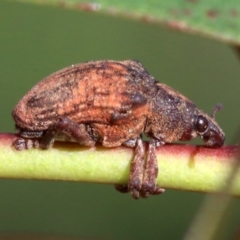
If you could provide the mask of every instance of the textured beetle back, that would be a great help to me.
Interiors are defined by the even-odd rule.
[[[121,62],[111,61],[105,61],[89,62],[68,67],[51,75],[40,82],[25,95],[16,106],[13,111],[13,117],[19,127],[30,130],[45,130],[60,116],[66,116],[79,123],[90,122],[98,122],[106,124],[113,121],[113,116],[121,115],[122,121],[125,117],[127,119],[133,115],[135,110],[141,106],[146,105],[156,89],[154,80],[142,66],[140,63],[130,60]],[[146,109],[141,113],[137,110],[137,114],[145,114]]]

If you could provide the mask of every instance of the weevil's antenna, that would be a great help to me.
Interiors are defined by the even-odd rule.
[[[222,109],[223,105],[219,103],[217,104],[216,104],[212,111],[211,116],[214,120],[215,118],[215,116],[218,111]]]

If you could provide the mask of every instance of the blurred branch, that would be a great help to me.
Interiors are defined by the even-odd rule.
[[[240,28],[240,4],[233,0],[228,0],[228,4],[224,4],[220,1],[207,1],[191,0],[181,1],[180,5],[178,0],[161,1],[157,0],[153,0],[149,1],[145,0],[132,1],[124,0],[119,1],[105,0],[91,1],[93,0],[15,0],[15,1],[45,5],[77,10],[88,12],[96,12],[118,17],[124,17],[151,24],[158,24],[174,30],[206,36],[230,44],[240,45],[240,40],[239,36]]]

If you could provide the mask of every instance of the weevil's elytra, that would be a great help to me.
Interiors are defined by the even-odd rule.
[[[80,145],[92,146],[97,142],[108,148],[123,145],[134,148],[135,153],[131,165],[129,182],[127,186],[117,186],[118,190],[123,192],[130,191],[134,199],[162,193],[164,190],[156,184],[158,169],[155,148],[169,142],[180,140],[187,141],[197,136],[201,137],[208,147],[221,147],[224,142],[224,133],[215,121],[214,116],[217,109],[213,111],[212,117],[199,110],[194,103],[181,94],[166,85],[156,81],[139,62],[132,60],[125,61],[104,61],[88,62],[71,66],[57,72],[42,80],[21,99],[14,109],[12,114],[15,121],[19,137],[12,145],[18,150],[36,147],[46,149],[52,146],[55,140],[68,141],[77,141]],[[142,132],[151,138],[146,149],[148,157],[144,158],[144,149],[141,137]]]

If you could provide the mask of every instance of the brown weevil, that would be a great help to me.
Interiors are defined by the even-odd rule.
[[[130,191],[134,199],[162,193],[164,190],[156,184],[158,169],[155,148],[168,143],[179,140],[185,141],[200,136],[208,147],[221,147],[224,142],[224,134],[214,119],[215,110],[211,117],[198,109],[194,103],[178,92],[166,85],[155,80],[147,71],[140,62],[132,60],[120,61],[108,61],[93,61],[70,66],[51,75],[41,81],[28,92],[19,102],[14,109],[12,115],[15,121],[19,137],[13,144],[14,148],[18,150],[28,149],[32,147],[46,149],[52,146],[55,140],[64,141],[75,141],[82,145],[93,146],[97,143],[101,143],[105,147],[116,147],[122,145],[134,148],[135,152],[130,167],[130,178],[127,186],[115,186],[118,190],[123,192]],[[143,132],[149,139],[146,159],[144,159],[144,149],[141,136]]]

